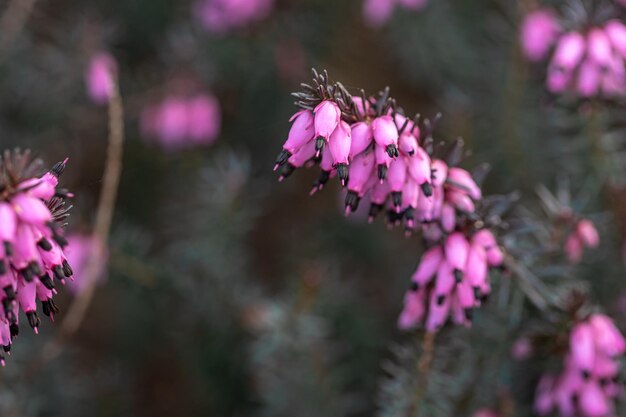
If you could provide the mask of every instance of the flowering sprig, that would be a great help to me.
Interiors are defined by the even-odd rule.
[[[435,331],[444,325],[451,314],[456,323],[470,325],[472,312],[490,292],[488,268],[501,266],[505,255],[489,228],[492,224],[482,218],[477,208],[483,197],[476,178],[466,170],[457,166],[463,156],[463,143],[460,139],[449,145],[435,143],[432,134],[434,123],[426,119],[420,127],[418,115],[409,119],[391,96],[388,87],[374,96],[368,96],[362,89],[359,95],[351,95],[341,83],[331,83],[326,72],[320,73],[313,70],[313,85],[302,84],[304,91],[294,94],[299,111],[291,118],[292,124],[288,137],[276,160],[275,170],[280,169],[279,181],[287,178],[296,168],[319,165],[323,172],[313,186],[311,193],[321,190],[330,178],[338,176],[347,191],[345,206],[347,215],[355,211],[363,198],[370,198],[370,222],[382,211],[386,211],[388,223],[391,227],[403,224],[407,235],[420,230],[430,249],[425,253],[413,278],[399,322],[400,328],[407,329],[425,323],[427,331]]]
[[[37,332],[40,321],[37,315],[36,300],[40,301],[43,313],[52,319],[58,310],[53,300],[55,292],[55,280],[64,283],[66,279],[72,277],[73,271],[64,254],[64,247],[68,244],[62,233],[62,222],[68,217],[71,206],[66,206],[66,198],[72,196],[65,190],[58,188],[58,179],[65,168],[67,160],[58,163],[40,177],[35,174],[41,168],[41,161],[37,160],[31,161],[30,151],[5,151],[0,162],[0,258],[0,281],[2,308],[0,316],[0,340],[5,352],[9,352],[13,338],[18,335],[19,309],[24,312],[31,327]]]
[[[583,98],[598,97],[614,99],[623,97],[626,93],[626,71],[624,67],[626,56],[626,26],[619,20],[610,18],[611,8],[600,8],[590,11],[581,6],[571,8],[561,16],[551,9],[541,8],[526,15],[522,23],[520,38],[523,51],[528,60],[535,62],[542,61],[551,55],[548,66],[546,84],[549,91],[555,94],[570,92]]]

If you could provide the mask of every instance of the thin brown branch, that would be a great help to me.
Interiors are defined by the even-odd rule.
[[[421,345],[421,354],[417,364],[417,368],[418,378],[416,384],[416,389],[410,406],[406,417],[412,417],[416,415],[419,409],[419,405],[423,397],[426,390],[428,376],[434,355],[436,335],[436,332],[425,332]]]
[[[112,94],[109,104],[109,132],[107,154],[100,197],[96,215],[93,237],[99,241],[103,247],[107,248],[122,170],[124,131],[123,104],[116,79],[112,89]],[[57,336],[44,348],[42,362],[49,361],[61,353],[64,340],[76,332],[82,323],[93,298],[96,286],[97,275],[101,269],[102,255],[96,250],[89,258],[83,275],[81,279],[85,281],[85,288],[74,300],[70,306],[64,319],[61,323]]]

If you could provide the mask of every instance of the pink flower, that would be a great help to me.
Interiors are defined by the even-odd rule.
[[[88,261],[95,262],[95,271],[94,276],[96,281],[100,282],[105,276],[108,257],[108,251],[99,240],[90,235],[76,234],[77,233],[67,236],[68,244],[66,250],[66,255],[68,260],[73,267],[74,274],[74,278],[69,284],[69,289],[75,294],[79,294],[86,288],[87,284],[84,273],[85,273]]]
[[[10,352],[12,340],[19,332],[18,321],[19,309],[24,312],[31,327],[37,332],[40,321],[37,315],[37,299],[40,303],[44,314],[52,318],[58,310],[53,300],[56,293],[54,280],[64,283],[66,279],[73,277],[73,271],[63,249],[68,243],[62,235],[58,223],[67,217],[64,197],[67,193],[56,189],[58,179],[65,167],[66,161],[58,163],[49,171],[40,177],[22,178],[20,172],[29,172],[28,168],[14,172],[14,167],[29,165],[28,154],[15,151],[7,163],[0,163],[0,187],[4,190],[0,202],[0,279],[1,297],[4,307],[3,312],[0,316],[0,339],[5,352]],[[4,356],[0,353],[0,362],[4,365]]]
[[[105,52],[99,52],[91,57],[85,75],[85,81],[88,95],[95,104],[104,104],[108,103],[111,97],[117,71],[117,64],[114,58],[109,54]]]
[[[270,14],[273,8],[274,0],[200,0],[193,6],[193,12],[205,29],[211,32],[221,34],[233,30],[244,28],[251,24],[267,18]]]
[[[602,417],[612,415],[614,408],[614,401],[620,391],[613,388],[614,380],[620,373],[620,358],[624,353],[624,339],[609,317],[601,314],[593,314],[588,319],[575,324],[570,334],[569,353],[564,357],[562,373],[557,377],[550,375],[544,375],[537,388],[535,400],[535,409],[539,415],[544,416],[550,414],[554,408],[558,409],[560,415],[566,416],[575,415],[586,417]]]
[[[582,219],[575,224],[574,229],[567,237],[565,243],[564,251],[568,259],[572,263],[578,263],[582,259],[584,248],[595,248],[598,246],[600,241],[598,232],[594,225],[590,220]]]
[[[191,97],[169,97],[161,102],[147,107],[142,111],[140,123],[142,134],[146,140],[155,142],[168,151],[174,151],[195,146],[207,146],[213,143],[219,135],[221,126],[221,111],[218,101],[214,96],[207,94],[199,94]]]
[[[551,47],[554,43],[560,31],[560,27],[555,15],[551,10],[545,9],[541,9],[527,14],[522,23],[520,36],[523,52],[530,61],[539,61],[545,58]]]
[[[494,410],[488,409],[483,409],[476,411],[473,415],[473,417],[498,417],[498,415]]]
[[[391,17],[396,6],[399,6],[407,10],[414,11],[418,11],[424,8],[427,4],[428,0],[364,0],[363,5],[363,16],[366,24],[371,27],[376,28],[382,27]]]

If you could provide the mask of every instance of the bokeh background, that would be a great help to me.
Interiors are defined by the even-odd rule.
[[[65,343],[61,355],[42,364],[34,360],[55,332],[55,325],[46,323],[38,336],[22,331],[6,367],[0,371],[0,415],[14,416],[401,416],[415,389],[419,336],[395,330],[403,295],[421,252],[421,240],[386,230],[383,220],[370,226],[359,216],[344,218],[339,184],[333,183],[312,198],[307,194],[317,173],[301,169],[280,185],[271,169],[295,111],[290,93],[310,79],[310,68],[324,69],[354,92],[361,88],[373,93],[388,85],[403,108],[430,118],[441,111],[437,137],[446,141],[462,136],[472,151],[465,163],[471,167],[487,161],[494,167],[484,185],[487,194],[520,191],[531,207],[538,182],[553,187],[558,176],[566,176],[581,211],[599,214],[604,245],[578,273],[595,279],[593,289],[608,311],[619,312],[622,275],[619,221],[606,228],[607,219],[619,220],[621,188],[601,185],[593,173],[608,169],[619,179],[622,165],[598,154],[577,111],[565,112],[543,93],[542,74],[522,59],[517,34],[525,3],[511,0],[432,0],[421,10],[396,9],[389,21],[377,28],[365,23],[361,0],[275,0],[268,14],[234,28],[214,32],[203,23],[195,3],[185,0],[8,0],[0,5],[0,147],[30,148],[50,165],[68,156],[71,160],[61,182],[77,195],[67,231],[88,233],[92,227],[104,165],[108,122],[106,106],[95,105],[87,96],[84,79],[91,56],[103,50],[115,57],[126,123],[122,181],[113,224],[108,264],[84,323]],[[428,386],[427,415],[468,416],[477,408],[507,401],[515,405],[516,416],[530,415],[533,384],[542,369],[528,364],[523,369],[509,360],[510,345],[527,316],[516,317],[511,325],[507,307],[496,302],[478,314],[475,333],[462,329],[444,333]],[[201,93],[215,95],[221,107],[221,133],[211,144],[172,151],[142,134],[141,115],[145,108],[172,95],[185,96]],[[75,295],[64,289],[59,296],[60,319]]]

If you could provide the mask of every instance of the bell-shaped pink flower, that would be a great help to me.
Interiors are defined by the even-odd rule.
[[[469,173],[465,170],[461,168],[455,167],[451,167],[448,171],[447,182],[452,186],[460,190],[460,191],[468,193],[472,199],[477,200],[482,199],[482,193],[480,188],[473,179]]]
[[[364,0],[363,7],[363,16],[366,24],[371,27],[377,28],[383,26],[391,17],[395,7],[395,0]]]
[[[16,214],[21,221],[29,223],[33,225],[43,225],[52,220],[51,212],[41,199],[35,197],[24,193],[20,193],[14,197],[11,201]]]
[[[532,61],[539,61],[546,57],[548,52],[558,36],[560,29],[555,15],[551,10],[545,9],[541,9],[527,14],[522,22],[521,33],[521,42],[523,51],[527,58]]]
[[[553,65],[565,72],[574,68],[579,64],[585,52],[586,46],[584,37],[579,32],[569,32],[561,37],[558,42],[552,61]]]
[[[607,22],[604,28],[606,33],[610,40],[612,47],[620,54],[622,58],[626,58],[626,27],[623,23],[618,20],[612,20]]]
[[[610,411],[610,407],[606,397],[599,385],[595,381],[591,381],[586,383],[579,397],[579,406],[584,416],[591,417],[604,417],[608,415]]]
[[[469,249],[469,244],[465,236],[459,232],[455,232],[448,236],[445,243],[445,254],[447,261],[452,267],[456,273],[465,271]]]
[[[378,145],[382,147],[390,156],[397,156],[397,149],[399,136],[397,127],[392,117],[388,115],[382,115],[373,120],[372,124],[372,128],[374,139]]]
[[[592,327],[586,323],[580,323],[574,327],[570,335],[570,347],[572,354],[572,359],[575,365],[583,371],[590,373],[593,367],[595,356],[595,352],[594,337]]]
[[[607,68],[610,64],[612,59],[613,53],[609,38],[603,29],[599,28],[592,28],[587,35],[587,51],[589,59],[596,63],[596,64],[602,68]]]
[[[94,55],[90,60],[85,75],[85,80],[87,88],[87,92],[92,101],[97,104],[104,104],[108,103],[112,96],[113,92],[114,80],[117,70],[117,64],[114,58],[109,54],[105,52],[101,52]]]
[[[334,160],[339,177],[344,185],[347,180],[348,174],[349,156],[351,145],[351,130],[349,125],[345,122],[341,121],[330,137],[329,144],[330,152]]]
[[[580,220],[576,226],[576,233],[578,237],[585,246],[589,247],[594,248],[598,246],[600,240],[598,232],[593,223],[590,220],[584,219]]]
[[[422,288],[414,291],[407,291],[404,300],[404,307],[398,319],[398,327],[402,330],[408,330],[417,327],[424,319],[426,312],[426,292]]]
[[[372,130],[369,124],[365,122],[358,122],[351,125],[351,140],[350,159],[352,159],[366,150],[370,146],[373,141],[373,135]]]
[[[412,277],[412,282],[416,283],[420,288],[425,286],[432,280],[440,266],[444,260],[444,254],[441,246],[438,245],[431,248],[424,253],[421,259],[418,267]]]
[[[330,136],[338,125],[340,120],[341,112],[338,105],[333,101],[329,100],[325,100],[318,104],[314,110],[314,122],[315,136],[319,138],[321,137],[327,141],[329,140]],[[317,149],[321,149],[320,145]]]

